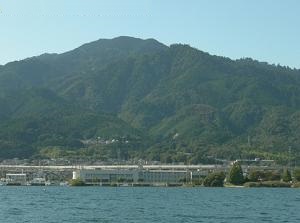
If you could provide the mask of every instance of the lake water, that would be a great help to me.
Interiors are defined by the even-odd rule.
[[[29,222],[34,223],[48,222],[58,223],[62,222],[66,223],[71,222],[77,223],[90,222],[141,222],[145,223],[152,222],[180,223],[187,222],[230,222],[252,222],[258,223],[261,222],[300,222],[300,189],[275,189],[259,188],[255,189],[237,188],[162,188],[155,187],[143,188],[130,187],[126,188],[116,187],[8,187],[2,186],[0,189],[0,222],[7,223]]]

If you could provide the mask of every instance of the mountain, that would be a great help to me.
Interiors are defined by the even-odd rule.
[[[12,62],[0,67],[0,154],[2,158],[42,156],[59,150],[59,154],[93,156],[105,159],[114,158],[140,158],[170,162],[213,162],[213,158],[224,158],[228,159],[261,157],[284,162],[289,159],[288,147],[291,147],[295,159],[299,157],[300,109],[300,70],[273,65],[247,58],[236,60],[212,55],[183,44],[175,44],[167,46],[153,39],[144,40],[130,37],[119,37],[112,39],[101,39],[62,54],[45,54],[20,61]],[[82,143],[98,137],[112,140],[119,139],[114,145],[90,144]]]

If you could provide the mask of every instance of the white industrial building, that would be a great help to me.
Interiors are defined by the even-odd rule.
[[[106,166],[95,168],[83,169],[79,169],[73,172],[73,179],[79,179],[83,181],[88,184],[103,183],[119,182],[146,183],[152,184],[157,183],[164,183],[171,184],[191,182],[195,178],[197,179],[208,174],[208,172],[216,169],[216,166],[184,166],[186,165],[179,166],[175,165],[163,166],[157,166],[151,165],[153,166]]]
[[[10,174],[6,174],[6,179],[5,177],[6,185],[26,185],[27,179],[26,174],[22,173],[15,174],[9,173]]]

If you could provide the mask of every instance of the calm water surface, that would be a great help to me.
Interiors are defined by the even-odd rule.
[[[8,187],[2,186],[0,189],[0,222],[10,223],[25,222],[39,223],[42,222],[48,223],[73,222],[141,222],[145,223],[152,222],[176,222],[180,223],[185,222],[237,222],[241,223],[246,222],[253,222],[257,223],[264,222],[300,222],[300,189],[254,189],[236,188],[232,189],[228,188],[143,188],[83,187]]]

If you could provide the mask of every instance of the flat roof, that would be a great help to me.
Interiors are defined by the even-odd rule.
[[[9,173],[5,175],[8,176],[25,176],[27,175],[23,173],[19,174],[13,174]]]

